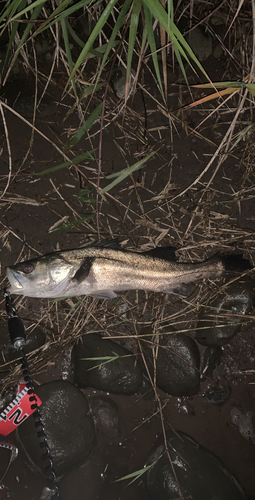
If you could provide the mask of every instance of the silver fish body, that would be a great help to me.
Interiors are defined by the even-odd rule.
[[[224,261],[220,258],[214,257],[203,262],[195,263],[179,263],[173,260],[162,259],[154,256],[155,252],[139,253],[113,248],[108,244],[101,243],[73,250],[59,251],[6,268],[6,273],[11,285],[7,290],[12,294],[18,294],[26,296],[52,298],[88,295],[104,298],[115,298],[118,291],[133,290],[144,290],[168,293],[179,293],[181,286],[193,282],[207,278],[215,279],[223,275],[225,268]]]

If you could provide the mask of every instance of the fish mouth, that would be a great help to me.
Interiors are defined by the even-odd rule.
[[[23,288],[29,280],[28,278],[13,270],[8,267],[6,269],[6,275],[11,285],[12,286],[7,288],[8,291],[11,292],[15,290],[19,290],[23,289]]]

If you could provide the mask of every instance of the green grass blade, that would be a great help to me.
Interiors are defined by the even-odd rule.
[[[120,357],[119,355],[112,351],[113,356],[107,356],[91,357],[81,358],[82,360],[97,361],[107,362],[115,360]]]
[[[144,164],[158,151],[154,151],[148,155],[143,159],[138,162],[132,166],[119,172],[117,175],[118,176],[115,180],[100,191],[100,195],[104,194],[121,182],[127,177],[135,171],[139,169],[144,166]]]
[[[80,54],[75,64],[72,72],[67,83],[65,89],[68,86],[71,80],[74,76],[77,70],[82,63],[90,49],[91,48],[93,43],[98,36],[99,34],[102,30],[110,14],[118,0],[109,0],[109,1],[99,19],[90,36]]]
[[[99,90],[106,85],[104,84],[106,83],[98,83],[97,85],[93,85],[86,87],[86,85],[82,93],[83,97],[85,95],[89,95]]]
[[[163,455],[159,455],[161,456],[151,464],[142,468],[142,469],[136,471],[118,479],[115,481],[113,482],[118,482],[133,478],[133,479],[129,484],[129,485],[131,484],[138,479],[151,468],[152,468],[161,457]]]
[[[61,20],[61,25],[63,36],[68,65],[69,67],[69,74],[71,74],[73,68],[73,64],[71,51],[69,42],[68,31],[68,24],[69,24],[66,18]],[[76,88],[75,81],[73,78],[71,81],[75,97],[77,97],[77,93]]]
[[[0,22],[2,22],[4,23],[3,28],[0,32],[0,34],[2,34],[4,30],[5,30],[9,23],[12,19],[16,11],[19,7],[19,0],[14,1],[10,2],[10,4],[3,12],[0,17]]]
[[[161,93],[164,94],[161,78],[159,66],[158,62],[158,58],[156,52],[156,43],[153,30],[153,19],[152,15],[150,11],[147,7],[148,6],[144,5],[144,10],[146,26],[150,48],[150,49],[152,53],[152,59],[154,66],[155,71],[158,81]]]
[[[69,8],[65,9],[65,6],[71,3],[72,4],[73,3],[72,0],[68,0],[61,3],[48,17],[40,26],[36,31],[36,35],[42,32],[46,29],[47,29],[54,24],[58,22],[62,19],[66,18],[79,9],[85,6],[91,2],[91,0],[82,0],[79,2],[72,5]]]
[[[93,149],[84,153],[81,155],[77,156],[71,160],[45,170],[41,171],[37,173],[33,173],[30,175],[36,176],[40,176],[53,173],[64,168],[68,167],[73,164],[77,164],[87,158],[94,160],[93,153],[98,149]]]
[[[158,20],[168,34],[172,42],[173,40],[175,53],[177,48],[178,58],[180,58],[180,54],[184,57],[194,71],[190,59],[192,59],[205,76],[209,80],[208,76],[200,62],[197,58],[189,45],[173,21],[169,20],[169,16],[172,12],[172,11],[168,14],[159,1],[160,0],[143,0],[145,4],[151,12],[154,17]],[[184,50],[188,53],[189,59],[187,56]]]
[[[142,4],[142,0],[136,0],[133,4],[130,22],[129,33],[128,51],[127,60],[127,67],[126,80],[127,84],[130,78],[131,66],[136,37],[138,25],[139,18],[141,10]]]
[[[88,369],[87,371],[91,371],[92,370],[100,367],[107,364],[115,361],[120,358],[125,358],[133,356],[133,354],[132,354],[121,356],[113,352],[114,356],[95,357],[89,358],[81,358],[81,360],[100,361],[100,363]]]
[[[26,27],[18,45],[14,55],[11,62],[11,65],[13,65],[17,58],[19,53],[20,49],[30,35],[31,34],[31,30],[34,25],[34,23],[33,22],[29,22]],[[30,21],[36,20],[38,19],[41,11],[45,2],[45,0],[44,1],[36,2],[33,4],[38,4],[34,9],[31,15]]]
[[[32,3],[27,7],[15,15],[13,16],[11,20],[13,21],[17,19],[19,19],[26,13],[32,10],[33,11],[39,7],[39,13],[42,9],[42,8],[46,2],[46,0],[36,0],[36,1]],[[32,16],[31,17],[32,19]]]
[[[83,300],[83,297],[79,299],[70,310],[67,314],[67,316],[71,315],[78,307]]]
[[[87,202],[92,203],[96,202],[96,199],[94,198],[89,197],[89,195],[91,191],[90,189],[83,189],[81,190],[80,190],[77,196],[80,202]]]
[[[114,27],[108,43],[107,48],[104,54],[102,61],[97,77],[95,84],[96,85],[99,80],[100,77],[103,69],[108,57],[111,50],[115,47],[116,43],[120,43],[116,41],[116,37],[122,25],[127,12],[132,2],[132,0],[125,0],[125,1],[122,8]]]
[[[18,29],[20,25],[18,22],[14,22],[12,23],[11,32],[9,38],[8,46],[7,47],[5,59],[3,67],[6,68],[6,65],[9,59],[9,55],[13,46],[14,40]],[[26,4],[26,0],[23,0],[18,6],[19,10],[22,10]],[[6,22],[5,27],[7,27],[7,23]],[[3,29],[1,33],[4,31]]]
[[[50,231],[48,232],[51,233],[59,231],[71,229],[71,228],[76,227],[83,223],[85,221],[89,220],[94,217],[95,214],[90,214],[86,216],[73,222],[60,226],[57,228]]]
[[[246,84],[246,87],[250,93],[254,96],[255,96],[255,84],[253,83],[250,83]]]
[[[223,81],[225,82],[213,82],[211,83],[194,85],[195,88],[226,88],[224,87],[233,88],[243,88],[248,87],[248,85],[250,85],[243,82]]]
[[[65,152],[69,151],[72,147],[78,143],[83,136],[93,125],[98,118],[102,110],[103,104],[104,103],[100,103],[93,111],[90,115],[89,117],[78,130],[74,136],[72,138],[67,145],[64,150]]]

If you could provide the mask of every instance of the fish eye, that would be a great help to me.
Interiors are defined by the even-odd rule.
[[[32,272],[34,268],[35,267],[31,264],[24,264],[22,267],[22,271],[26,274],[28,274]]]

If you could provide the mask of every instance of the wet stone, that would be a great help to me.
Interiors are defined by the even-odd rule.
[[[201,62],[206,61],[213,51],[213,42],[211,34],[207,30],[207,33],[202,26],[198,26],[191,31],[187,37],[187,40],[195,54]]]
[[[174,469],[174,474],[167,455],[164,451],[164,445],[163,438],[160,444],[153,449],[147,461],[147,465],[155,463],[148,471],[146,475],[147,489],[152,498],[156,500],[175,500],[180,497],[179,487],[184,498],[191,498],[195,500],[245,500],[245,496],[240,486],[234,478],[211,453],[204,449],[188,435],[178,431],[168,431],[167,435],[168,449]],[[177,484],[176,477],[180,486]]]
[[[9,59],[6,63],[6,58],[8,51],[8,46],[3,47],[3,45],[0,49],[0,72],[3,78],[4,75],[3,70],[5,72],[8,70],[10,62],[10,57],[9,55]],[[13,65],[9,73],[8,77],[8,81],[10,81],[16,77],[16,75],[18,75],[20,71],[20,66],[17,60],[16,60]]]
[[[60,380],[57,380],[40,386],[36,388],[36,393],[42,401],[40,408],[40,412],[52,458],[56,475],[59,477],[86,461],[96,442],[96,438],[93,420],[90,414],[89,406],[85,397],[80,390],[69,382]],[[18,437],[22,445],[28,456],[37,469],[44,473],[44,469],[47,464],[41,458],[46,448],[40,448],[35,426],[35,421],[32,415],[17,429]]]
[[[204,377],[208,378],[212,378],[214,370],[217,368],[220,363],[222,356],[223,352],[221,348],[217,347],[209,347],[205,350],[204,354],[202,368],[202,372]]]
[[[108,397],[104,396],[95,397],[90,400],[90,405],[97,432],[99,432],[104,435],[108,438],[117,438],[119,434],[119,430],[118,407],[116,403]]]
[[[253,306],[255,291],[255,281],[248,277],[246,277],[232,283],[226,287],[224,293],[220,294],[216,299],[209,303],[203,314],[201,315],[197,325],[196,339],[200,344],[212,347],[220,347],[228,343],[235,335],[238,331],[242,323],[242,318],[239,316],[248,314]]]
[[[29,118],[33,117],[34,111],[35,101],[35,97],[27,94],[21,91],[13,106],[15,111],[16,111],[24,117]],[[38,114],[42,117],[52,116],[56,111],[56,105],[53,100],[48,97],[44,96],[40,102],[36,109]]]
[[[186,396],[192,396],[198,392],[200,384],[200,355],[198,347],[195,341],[190,337],[182,333],[176,334],[172,331],[159,336],[159,344],[155,344],[154,350],[156,358],[156,383],[159,388],[171,395],[179,397]],[[149,344],[145,341],[142,345],[146,362],[152,377],[154,370],[153,351]]]
[[[74,346],[72,354],[73,380],[79,387],[89,387],[113,393],[131,395],[137,392],[142,384],[142,371],[140,366],[131,352],[110,340],[102,337],[96,334],[90,334],[82,337],[82,339]],[[98,358],[91,360],[84,358]]]
[[[117,67],[119,68],[114,69],[112,74],[110,82],[113,89],[118,98],[123,99],[124,99],[126,90],[126,69],[122,66]],[[132,92],[133,88],[134,79],[136,74],[135,71],[131,68],[130,76],[130,80],[128,86],[128,95]]]
[[[231,393],[231,389],[228,385],[224,386],[214,385],[206,390],[204,394],[205,399],[206,398],[208,402],[215,405],[222,406],[229,398]]]
[[[238,408],[232,408],[231,413],[231,419],[234,424],[238,426],[240,434],[247,440],[251,439],[253,443],[254,445],[255,443],[255,434],[252,420],[254,415],[252,411],[247,411],[246,413],[242,413]]]

